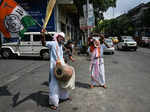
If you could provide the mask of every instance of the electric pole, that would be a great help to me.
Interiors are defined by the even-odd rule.
[[[88,22],[88,10],[89,4],[89,0],[87,0],[86,9],[86,17],[87,29],[87,39],[89,37],[89,33]]]

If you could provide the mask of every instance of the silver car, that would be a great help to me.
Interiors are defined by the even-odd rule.
[[[104,49],[104,53],[107,53],[114,54],[115,50],[113,42],[111,39],[105,39],[105,41],[109,46],[111,48],[106,48]]]

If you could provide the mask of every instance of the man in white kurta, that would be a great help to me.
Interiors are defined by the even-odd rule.
[[[60,99],[63,100],[69,99],[69,97],[68,88],[67,88],[60,86],[59,82],[58,81],[55,77],[54,72],[54,67],[56,66],[56,62],[58,58],[59,55],[59,59],[61,62],[61,64],[64,64],[65,63],[63,57],[63,55],[62,44],[65,36],[63,32],[59,33],[56,33],[54,36],[55,41],[50,41],[45,43],[45,47],[46,45],[49,49],[50,57],[50,69],[49,78],[50,76],[49,81],[49,103],[51,108],[53,109],[57,109],[58,105],[59,105],[59,101]],[[74,89],[74,84],[73,87],[70,89]]]

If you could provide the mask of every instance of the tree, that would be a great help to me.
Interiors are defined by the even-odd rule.
[[[103,19],[103,12],[104,14],[105,10],[106,12],[109,7],[115,7],[116,5],[116,1],[118,0],[89,0],[89,2],[93,4],[95,17],[96,17],[96,20],[99,20],[97,18]],[[76,5],[78,9],[78,12],[80,12],[80,15],[83,15],[83,11],[81,11],[82,8],[85,3],[86,5],[87,0],[74,0],[74,2]]]
[[[126,14],[125,14],[121,16],[115,19],[114,19],[99,21],[97,27],[96,26],[95,31],[100,32],[102,32],[111,36],[115,36],[126,35],[133,35],[134,33],[134,26],[132,22],[130,17]]]

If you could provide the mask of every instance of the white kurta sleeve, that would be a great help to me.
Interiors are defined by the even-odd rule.
[[[46,42],[46,47],[51,48],[55,43],[55,41],[50,41]]]

